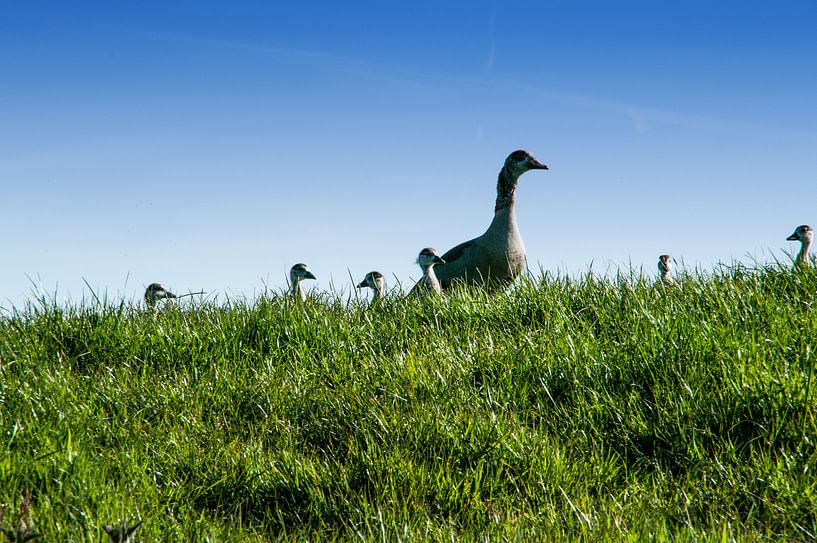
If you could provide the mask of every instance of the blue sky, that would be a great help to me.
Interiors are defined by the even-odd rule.
[[[303,260],[318,277],[315,289],[346,289],[373,268],[408,286],[419,274],[415,254],[429,244],[443,251],[484,231],[492,216],[497,172],[509,152],[524,147],[551,169],[522,176],[517,193],[518,217],[531,268],[571,274],[632,264],[654,274],[658,254],[669,253],[689,266],[710,269],[719,261],[767,259],[795,249],[785,238],[799,224],[817,222],[817,3],[812,1],[614,2],[565,0],[536,2],[302,2],[0,2],[0,167],[3,264],[0,268],[0,306],[20,305],[37,289],[76,301],[89,294],[84,282],[112,297],[140,298],[145,286],[156,280],[179,292],[205,290],[220,297],[254,297],[265,288],[284,288],[288,267]]]

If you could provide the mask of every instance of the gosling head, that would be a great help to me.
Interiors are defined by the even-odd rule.
[[[300,263],[296,263],[290,270],[290,280],[293,285],[299,283],[305,279],[310,279],[314,280],[318,278],[309,270],[306,264]]]
[[[535,169],[548,170],[548,167],[540,162],[528,152],[524,150],[517,150],[510,154],[505,161],[505,168],[516,176],[518,176],[527,171]]]
[[[436,264],[445,264],[444,260],[436,254],[436,249],[428,247],[421,250],[418,256],[417,262],[424,270],[430,268]]]
[[[795,229],[794,233],[787,237],[787,240],[792,241],[800,241],[801,247],[799,252],[795,259],[795,263],[804,266],[809,266],[808,253],[813,241],[813,229],[808,225],[800,225]]]
[[[794,233],[786,238],[789,241],[799,241],[802,243],[811,243],[813,240],[813,229],[808,225],[800,225],[795,229]]]
[[[379,271],[372,271],[367,273],[362,282],[357,285],[357,289],[368,287],[374,290],[375,293],[372,301],[375,301],[384,296],[386,286],[384,277]]]
[[[358,289],[368,287],[377,290],[380,288],[380,285],[384,285],[385,281],[384,277],[380,272],[376,271],[372,271],[367,273],[363,280],[357,286]]]
[[[145,301],[148,306],[153,306],[161,299],[169,299],[176,298],[177,296],[163,287],[163,285],[159,283],[151,283],[146,289],[144,296]]]

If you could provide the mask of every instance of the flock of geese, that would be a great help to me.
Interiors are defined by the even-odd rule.
[[[515,205],[515,190],[520,176],[529,170],[548,170],[547,166],[539,162],[528,151],[518,150],[509,155],[498,175],[496,200],[493,219],[488,228],[482,235],[458,245],[440,256],[433,248],[427,247],[420,251],[417,261],[423,274],[408,296],[438,296],[457,283],[489,289],[496,289],[510,284],[525,269],[526,251],[516,222]],[[809,266],[809,250],[813,242],[813,229],[808,225],[800,225],[785,239],[800,242],[801,246],[794,262],[798,266]],[[306,300],[306,294],[301,285],[302,281],[316,278],[306,264],[298,263],[290,269],[290,295],[297,300]],[[156,308],[159,301],[205,293],[201,292],[179,295],[173,294],[159,283],[151,283],[146,290],[143,298],[149,307]],[[26,541],[40,536],[26,526],[28,504],[25,496],[21,506],[23,522],[16,528],[2,530],[10,541]],[[356,287],[374,290],[372,304],[384,297],[386,286],[384,275],[377,271],[370,271]],[[129,542],[142,521],[132,525],[102,526],[112,542]],[[666,254],[660,256],[657,266],[661,282],[672,284],[672,258]]]
[[[440,256],[432,247],[422,248],[417,259],[423,275],[410,292],[409,297],[439,296],[446,290],[457,284],[493,289],[501,288],[512,283],[524,268],[526,259],[525,247],[517,225],[515,207],[515,192],[520,176],[529,170],[548,170],[547,166],[541,163],[527,151],[517,149],[507,157],[498,175],[496,200],[493,219],[485,232],[479,236],[456,246]],[[297,300],[306,300],[306,294],[301,284],[304,280],[317,279],[305,263],[296,263],[289,271],[290,295]],[[800,225],[786,240],[801,242],[801,248],[795,260],[797,265],[807,266],[809,252],[813,239],[813,229],[807,225]],[[378,271],[370,271],[356,287],[374,290],[372,304],[384,297],[386,288],[385,277]],[[159,300],[204,293],[195,293],[178,296],[167,290],[159,283],[152,283],[147,288],[144,296],[147,306],[155,308]],[[673,283],[672,272],[672,260],[670,255],[660,255],[657,267],[661,281],[667,284]]]

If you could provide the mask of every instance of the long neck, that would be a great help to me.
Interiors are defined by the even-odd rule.
[[[663,270],[661,273],[661,277],[663,282],[666,283],[672,283],[673,281],[670,270]]]
[[[296,299],[304,300],[306,296],[300,284],[300,279],[297,277],[293,277],[291,281],[292,285],[290,291],[292,296]]]
[[[495,206],[495,212],[505,208],[512,208],[514,204],[515,192],[519,176],[511,173],[507,167],[503,167],[498,176],[497,189],[497,196]]]
[[[808,256],[811,245],[813,240],[805,238],[801,242],[801,248],[797,256],[797,262],[803,265],[808,265]]]
[[[374,295],[372,299],[372,303],[380,299],[384,296],[384,292],[385,288],[383,283],[379,282],[375,282]]]
[[[440,283],[434,271],[434,266],[430,264],[430,266],[423,268],[424,276],[423,280],[426,285],[432,290],[436,292],[440,292],[441,288]]]

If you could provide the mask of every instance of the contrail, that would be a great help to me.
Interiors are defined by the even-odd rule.
[[[316,51],[238,41],[207,38],[185,35],[163,34],[119,27],[115,29],[143,33],[159,38],[179,40],[206,45],[268,53],[283,59],[312,64],[323,69],[335,70],[357,76],[440,90],[441,85],[454,83],[459,85],[488,86],[517,90],[531,94],[547,101],[629,118],[636,133],[645,133],[654,125],[660,124],[716,133],[738,135],[808,144],[817,144],[817,132],[776,127],[744,121],[724,119],[664,109],[647,107],[593,96],[559,92],[526,83],[506,80],[494,80],[487,77],[493,69],[496,51],[495,28],[495,12],[489,17],[489,36],[490,46],[481,78],[474,78],[435,74],[390,68],[343,56]]]

